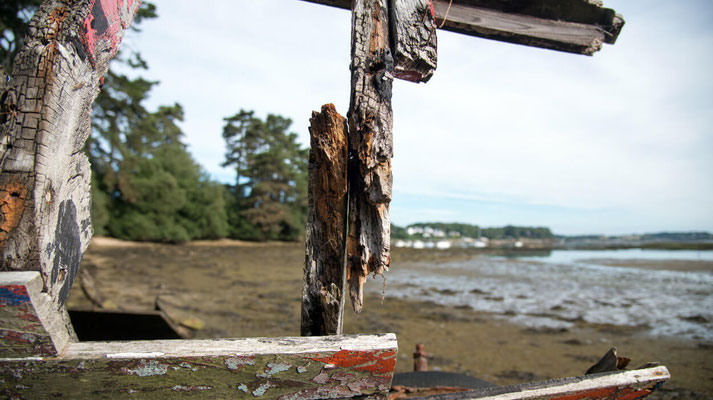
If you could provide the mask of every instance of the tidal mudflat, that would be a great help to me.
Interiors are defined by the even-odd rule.
[[[398,371],[411,371],[414,345],[422,341],[431,355],[430,368],[467,373],[500,385],[581,374],[614,345],[621,355],[631,358],[633,367],[655,360],[667,366],[673,377],[658,398],[713,398],[713,343],[709,335],[711,286],[706,279],[713,277],[713,260],[657,260],[652,267],[640,258],[621,261],[600,252],[580,259],[589,269],[545,258],[515,257],[467,249],[435,250],[395,249],[385,288],[381,276],[369,280],[364,311],[359,315],[346,311],[345,333],[396,332],[399,342]],[[299,335],[302,268],[304,253],[303,245],[278,243],[257,244],[233,241],[195,242],[180,245],[140,244],[97,238],[87,252],[82,267],[91,273],[107,307],[135,310],[153,310],[158,299],[170,308],[173,319],[200,321],[195,338],[276,336]],[[670,285],[686,286],[699,305],[691,309],[669,306],[667,298],[680,297],[680,292],[665,294]],[[93,306],[77,281],[70,297],[69,307]],[[687,274],[653,279],[655,272],[697,273],[689,288]],[[646,308],[655,303],[678,321],[667,325],[661,310]],[[638,288],[634,281],[644,279],[646,287]],[[640,321],[631,315],[654,315]],[[700,287],[695,284],[703,276]]]

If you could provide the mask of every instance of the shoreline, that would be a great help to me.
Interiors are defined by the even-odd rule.
[[[713,397],[713,342],[646,336],[640,329],[575,321],[571,329],[529,328],[506,321],[493,314],[462,307],[448,307],[415,299],[402,300],[390,297],[387,285],[385,301],[381,304],[381,280],[368,280],[375,288],[366,292],[364,312],[356,316],[347,304],[345,315],[345,333],[396,333],[399,341],[397,372],[411,371],[413,362],[411,355],[417,342],[423,342],[434,358],[428,361],[432,369],[465,373],[501,385],[580,375],[612,347],[617,347],[620,355],[631,358],[633,367],[652,361],[658,361],[669,368],[673,377],[663,388],[679,388],[705,394],[700,398]],[[199,318],[205,326],[195,332],[195,338],[299,336],[304,248],[301,243],[244,245],[231,243],[144,244],[129,247],[93,241],[81,267],[93,276],[98,291],[118,309],[152,311],[158,298],[173,306],[168,316],[174,319]],[[475,252],[456,249],[443,252],[394,249],[393,269],[404,268],[415,262],[441,263],[472,258]],[[91,303],[82,291],[81,279],[77,279],[68,300],[68,307],[92,307]]]

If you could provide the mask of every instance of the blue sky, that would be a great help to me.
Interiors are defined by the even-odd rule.
[[[713,230],[713,44],[713,3],[707,0],[656,3],[640,0],[605,0],[605,5],[622,14],[627,22],[615,46],[607,45],[592,58],[486,40],[439,31],[439,68],[427,85],[396,81],[393,98],[395,155],[392,221],[400,226],[420,221],[467,222],[493,227],[507,224],[548,226],[560,234],[596,233],[617,234],[670,230]],[[197,7],[195,2],[183,0],[155,0],[160,18],[144,23],[142,34],[128,34],[123,45],[140,51],[151,67],[145,76],[161,81],[151,95],[150,106],[180,102],[186,111],[183,127],[192,154],[215,179],[232,183],[235,172],[219,167],[223,158],[222,119],[246,108],[262,116],[272,112],[289,117],[303,145],[308,146],[308,118],[325,103],[332,103],[346,116],[349,98],[350,12],[296,0],[207,0]]]

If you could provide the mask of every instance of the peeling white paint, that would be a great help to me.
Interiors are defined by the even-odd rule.
[[[127,369],[127,373],[136,375],[140,377],[145,377],[149,376],[162,375],[166,374],[168,370],[168,366],[160,364],[157,361],[153,360],[146,361],[142,360],[140,366],[134,369]]]
[[[260,397],[264,395],[269,388],[274,386],[269,382],[268,382],[261,385],[256,389],[252,392],[253,396],[258,397]]]
[[[260,378],[268,378],[280,372],[288,371],[291,367],[291,365],[282,363],[267,363],[268,370],[263,373],[255,375]]]

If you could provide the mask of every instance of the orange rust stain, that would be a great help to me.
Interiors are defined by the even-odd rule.
[[[372,55],[379,51],[383,50],[386,46],[386,34],[384,28],[384,24],[382,21],[382,12],[381,8],[378,3],[374,5],[372,16],[372,31],[370,39],[370,45],[369,50]]]
[[[50,43],[45,47],[38,70],[38,77],[45,79],[45,86],[49,86],[52,82],[54,76],[53,71],[53,67],[58,51],[58,44],[57,39],[63,23],[69,15],[68,9],[64,7],[59,7],[51,11],[47,19],[48,32],[45,35],[45,39]]]
[[[380,352],[368,352],[344,350],[340,351],[330,356],[324,357],[308,357],[309,359],[327,364],[332,364],[342,368],[352,368],[355,370],[369,372],[373,374],[391,374],[394,370],[396,361],[395,356],[397,352],[393,350]]]
[[[2,246],[10,233],[19,223],[23,213],[25,201],[27,198],[28,190],[22,183],[15,181],[0,185],[0,246]]]

